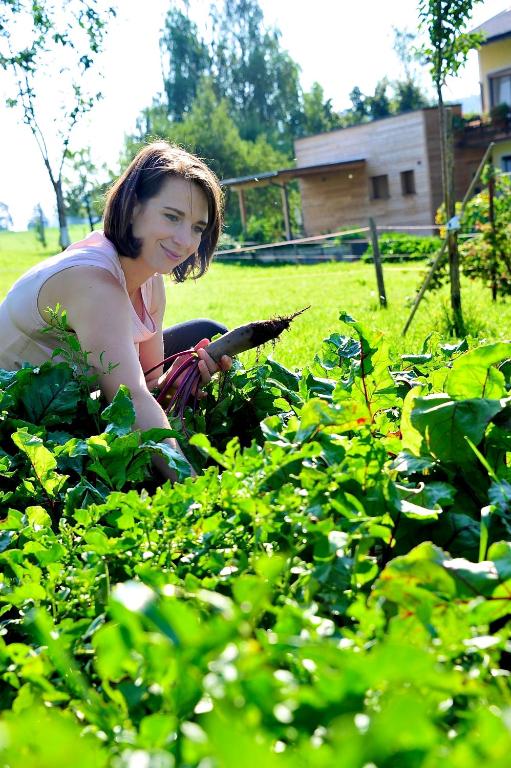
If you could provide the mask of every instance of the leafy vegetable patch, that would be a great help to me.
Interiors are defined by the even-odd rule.
[[[133,431],[134,413],[128,391],[122,387],[108,408],[68,362],[0,373],[0,704],[0,756],[8,768],[78,766],[228,768],[327,766],[395,768],[509,766],[511,545],[509,343],[448,346],[428,338],[421,354],[394,359],[382,338],[343,313],[341,329],[325,340],[311,364],[297,374],[268,359],[247,371],[240,363],[211,389],[198,414],[185,413],[190,440],[182,446],[200,474],[186,478],[186,465],[160,441],[170,434],[183,437],[178,418],[172,430]],[[181,481],[162,485],[150,469],[153,453],[166,453]]]

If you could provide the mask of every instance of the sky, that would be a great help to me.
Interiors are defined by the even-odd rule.
[[[372,93],[378,80],[386,76],[391,80],[402,75],[399,62],[393,50],[393,27],[417,31],[417,0],[313,0],[259,0],[267,24],[280,29],[282,46],[301,67],[301,84],[307,91],[315,80],[322,85],[325,95],[339,111],[348,107],[350,90],[357,84],[364,93]],[[105,96],[75,129],[71,144],[72,150],[90,146],[93,160],[116,170],[124,136],[134,130],[137,116],[163,89],[158,43],[169,0],[120,0],[117,18],[110,22],[103,53],[98,59],[98,70],[104,75],[97,84]],[[7,82],[4,73],[0,85],[0,145],[3,149],[0,167],[0,201],[8,205],[16,229],[25,229],[36,204],[40,203],[47,217],[54,221],[54,194],[37,147],[28,127],[23,125],[19,111],[4,106]],[[455,81],[448,82],[447,99],[457,100],[479,94],[477,53],[472,52],[466,67]],[[473,22],[474,27],[511,6],[511,0],[485,0],[474,5]],[[46,83],[43,102],[46,106],[42,119],[50,142],[53,133],[52,95],[55,90],[54,80]],[[191,14],[201,31],[207,29],[209,3],[205,0],[190,0]],[[431,87],[426,73],[422,82],[427,89]]]

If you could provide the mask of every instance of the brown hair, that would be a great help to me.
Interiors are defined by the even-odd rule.
[[[208,203],[208,223],[203,233],[197,252],[173,270],[172,277],[178,282],[184,281],[188,276],[199,277],[207,270],[216,247],[221,230],[223,217],[223,196],[218,179],[212,170],[199,158],[181,148],[164,141],[156,141],[141,149],[124,172],[116,181],[107,193],[104,217],[104,233],[121,255],[134,258],[140,255],[142,244],[140,239],[133,236],[131,224],[133,209],[137,202],[142,203],[157,195],[167,179],[174,176],[181,177],[197,184],[205,193]]]

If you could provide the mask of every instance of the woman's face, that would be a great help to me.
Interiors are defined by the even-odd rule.
[[[143,259],[154,273],[169,274],[180,264],[197,251],[204,231],[208,223],[208,201],[205,193],[195,182],[176,176],[167,179],[156,196],[134,206],[132,218],[132,230],[134,237],[142,239],[142,247],[139,259]]]

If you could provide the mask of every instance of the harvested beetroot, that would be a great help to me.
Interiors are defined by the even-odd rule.
[[[197,402],[197,395],[201,377],[198,365],[199,359],[196,352],[193,348],[175,354],[163,360],[157,365],[145,372],[145,376],[163,365],[172,362],[181,357],[185,358],[175,369],[170,371],[156,398],[168,414],[172,413],[178,416],[183,420],[185,407],[192,396],[194,409]],[[207,347],[207,352],[218,364],[224,354],[233,357],[245,351],[259,347],[268,342],[277,339],[283,331],[288,329],[293,320],[309,308],[309,306],[291,315],[279,317],[264,321],[257,321],[235,328],[212,342]],[[166,404],[170,393],[175,383],[181,377],[181,381]]]

